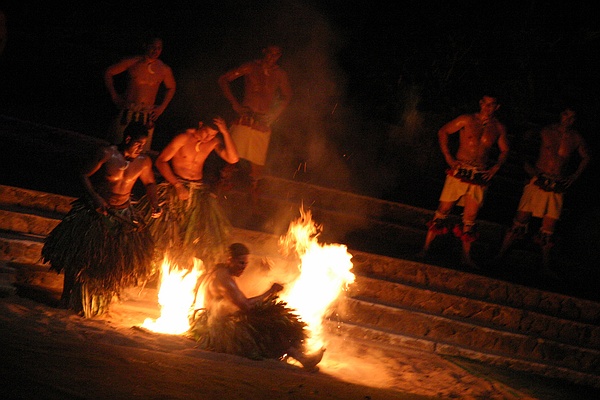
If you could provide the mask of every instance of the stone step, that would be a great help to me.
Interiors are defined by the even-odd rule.
[[[521,286],[504,281],[415,261],[384,256],[363,252],[352,247],[354,269],[362,275],[424,287],[434,290],[461,295],[527,310],[538,310],[560,318],[579,319],[592,323],[600,323],[600,312],[598,303]],[[2,260],[32,263],[38,262],[41,246],[41,239],[59,222],[57,218],[68,211],[73,198],[0,185],[0,231],[13,232],[2,236]],[[253,252],[265,254],[277,254],[279,236],[287,231],[287,225],[298,217],[298,210],[288,206],[288,214],[281,219],[286,222],[285,228],[278,229],[278,234],[236,228],[239,232],[243,232],[242,237],[254,246]],[[19,211],[3,210],[8,205],[22,207]],[[323,243],[339,243],[335,241],[326,241],[322,235],[318,240]],[[24,210],[30,209],[29,204],[36,213],[27,214]],[[54,213],[54,216],[38,215],[38,213]],[[405,232],[406,236],[410,236],[410,227]],[[315,221],[322,221],[315,216]]]
[[[483,300],[478,300],[460,295],[447,293],[409,285],[371,278],[358,275],[354,285],[350,286],[348,295],[356,300],[417,311],[434,315],[444,316],[450,319],[468,322],[493,329],[514,333],[521,333],[538,338],[551,340],[568,345],[574,343],[581,347],[600,350],[600,326],[558,317],[524,309],[512,307]]]
[[[477,325],[470,320],[463,320],[404,308],[392,307],[348,297],[340,300],[341,304],[336,308],[336,317],[342,322],[386,332],[397,333],[432,342],[441,343],[502,357],[510,357],[525,361],[551,365],[589,374],[600,375],[600,351],[562,343],[529,335]]]
[[[419,262],[399,259],[371,254],[355,253],[353,259],[354,269],[357,274],[389,281],[408,284],[446,293],[455,294],[469,298],[547,314],[555,317],[580,321],[591,324],[600,324],[600,303],[598,302],[529,287],[472,273],[426,264]]]
[[[600,304],[594,302],[531,288],[488,277],[411,260],[374,254],[350,247],[356,280],[332,312],[346,330],[381,338],[392,344],[399,336],[403,340],[452,352],[518,364],[543,371],[567,371],[575,377],[597,374],[600,357]],[[20,291],[26,290],[56,300],[62,284],[62,275],[49,271],[48,265],[39,265],[43,239],[68,211],[73,198],[16,188],[0,186],[0,258],[14,269],[16,276],[14,280]],[[318,240],[322,243],[347,243],[338,239],[352,229],[364,228],[365,234],[356,236],[361,241],[378,240],[390,242],[399,247],[406,246],[399,253],[411,251],[410,245],[421,242],[425,231],[410,225],[410,221],[403,225],[366,217],[360,213],[346,214],[335,209],[311,208],[313,219],[324,226]],[[290,262],[279,255],[279,237],[287,231],[289,223],[299,218],[299,202],[266,197],[260,200],[272,214],[261,231],[235,227],[232,239],[250,244],[253,259],[269,258],[277,265]],[[243,193],[229,194],[226,206],[245,201]],[[409,207],[408,219],[420,214]]]
[[[546,377],[564,380],[574,383],[596,388],[600,387],[600,381],[597,374],[583,372],[555,365],[527,360],[504,355],[498,355],[451,344],[419,338],[397,333],[384,331],[378,328],[376,329],[347,322],[342,322],[332,317],[324,325],[324,331],[337,336],[345,340],[360,340],[372,343],[378,343],[385,348],[389,347],[393,348],[397,346],[406,347],[438,354],[442,356],[459,357],[518,371],[524,371]]]
[[[376,221],[380,223],[413,228],[422,231],[426,231],[426,223],[432,219],[434,211],[346,192],[317,186],[306,183],[291,181],[271,176],[268,176],[261,180],[260,192],[261,198],[274,199],[291,203],[301,204],[312,210],[325,210],[353,217],[358,224],[355,226],[366,226],[363,221]],[[485,241],[498,241],[502,238],[504,227],[497,223],[481,220],[478,222],[481,239]],[[459,215],[453,215],[449,217],[454,224],[460,222]]]

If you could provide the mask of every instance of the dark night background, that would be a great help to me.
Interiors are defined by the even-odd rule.
[[[202,114],[218,112],[228,118],[233,116],[216,83],[218,75],[244,61],[260,56],[260,48],[269,43],[280,44],[285,51],[280,63],[288,72],[294,91],[294,100],[275,128],[268,161],[269,173],[432,209],[436,207],[445,168],[437,143],[437,128],[460,113],[478,111],[478,100],[485,94],[497,95],[502,105],[498,116],[507,126],[513,149],[511,158],[486,200],[481,217],[509,225],[519,199],[524,177],[520,159],[531,154],[523,135],[557,119],[561,106],[570,105],[577,109],[579,118],[577,126],[590,145],[593,157],[597,152],[600,123],[599,66],[600,29],[589,2],[501,1],[497,2],[408,0],[399,2],[360,1],[254,1],[210,0],[198,2],[129,2],[125,1],[55,2],[0,2],[8,21],[8,44],[0,59],[0,113],[101,138],[116,112],[102,83],[103,69],[124,57],[139,53],[143,37],[153,33],[165,39],[162,60],[172,67],[178,86],[174,99],[157,124],[153,147],[159,151],[177,131],[195,125]],[[568,194],[563,229],[577,255],[596,263],[600,213],[595,161]]]

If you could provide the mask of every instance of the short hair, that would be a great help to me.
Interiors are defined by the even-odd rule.
[[[234,243],[229,246],[229,253],[232,258],[234,258],[250,254],[250,252],[247,246],[241,243]]]
[[[201,118],[200,121],[202,124],[202,126],[208,127],[214,130],[219,131],[219,127],[215,124],[214,120],[220,116],[214,115],[210,115],[212,116],[206,116]]]
[[[123,139],[128,138],[126,137],[131,137],[131,141],[135,141],[139,139],[148,137],[149,133],[148,127],[144,124],[140,122],[130,122],[123,132]]]

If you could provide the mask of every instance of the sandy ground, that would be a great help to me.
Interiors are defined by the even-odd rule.
[[[422,398],[465,399],[592,399],[593,393],[558,382],[496,369],[463,360],[442,358],[438,355],[407,348],[391,351],[338,337],[328,338],[325,356],[318,372],[309,372],[293,364],[275,360],[257,361],[199,350],[192,339],[176,335],[157,334],[140,327],[145,319],[159,317],[159,307],[156,301],[156,289],[128,290],[122,301],[113,303],[110,314],[100,319],[86,319],[38,300],[15,293],[9,288],[0,292],[0,327],[1,349],[0,355],[1,393],[3,399],[136,399],[418,399]]]

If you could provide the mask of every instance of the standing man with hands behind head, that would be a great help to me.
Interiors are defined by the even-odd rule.
[[[192,256],[201,259],[208,268],[225,256],[229,242],[230,223],[204,179],[203,171],[206,159],[213,151],[228,164],[238,163],[239,158],[225,122],[221,117],[201,120],[196,128],[190,128],[175,136],[159,155],[154,164],[166,182],[159,184],[158,189],[160,204],[164,203],[163,215],[157,220],[150,220],[149,228],[155,240],[159,258],[157,262],[162,262],[162,257],[166,252],[182,268],[189,268],[193,263]],[[151,212],[147,199],[142,198],[141,207],[147,215]]]

